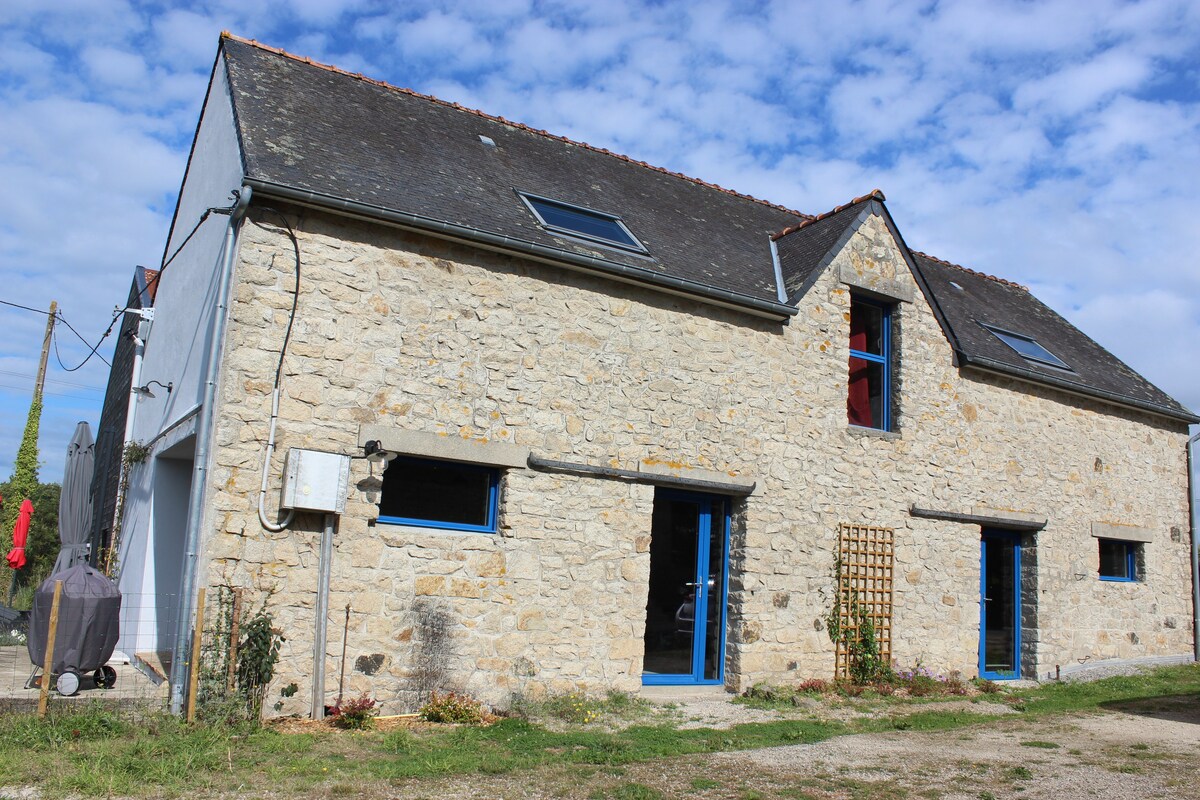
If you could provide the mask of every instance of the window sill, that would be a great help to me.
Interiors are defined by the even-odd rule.
[[[892,441],[899,441],[902,437],[900,432],[860,426],[851,424],[847,426],[847,431],[851,436],[867,438],[877,438]]]
[[[499,536],[499,531],[482,528],[466,526],[456,526],[449,524],[416,524],[410,521],[404,521],[383,517],[379,517],[369,520],[369,524],[376,527],[387,526],[389,530],[402,531],[417,534],[434,534],[438,535],[451,534],[463,534],[473,536]]]
[[[1100,575],[1099,580],[1103,582],[1124,583],[1138,583],[1143,582],[1138,579],[1134,578],[1116,577]]]

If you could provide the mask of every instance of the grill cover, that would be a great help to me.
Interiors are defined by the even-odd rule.
[[[82,672],[94,670],[104,665],[111,656],[118,638],[121,595],[115,583],[89,565],[78,565],[51,576],[38,587],[31,609],[27,648],[31,661],[38,666],[44,665],[55,582],[62,581],[63,585],[61,594],[52,673],[59,674],[71,670]]]

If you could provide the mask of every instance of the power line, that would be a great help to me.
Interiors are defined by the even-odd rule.
[[[62,359],[59,350],[57,333],[53,338],[55,356],[60,366],[64,371],[73,372],[83,367],[87,362],[94,355],[111,368],[111,363],[106,360],[103,356],[99,356],[96,351],[108,333],[106,333],[91,351],[84,361],[74,368],[67,368]],[[62,322],[75,333],[85,345],[89,344],[59,314],[57,319]]]
[[[0,300],[0,304],[49,316],[49,312],[44,310],[6,301]]]
[[[44,395],[74,399],[84,401],[95,402],[102,398],[81,396],[67,393],[48,391],[43,390],[42,394]],[[24,386],[16,386],[8,384],[0,383],[0,389],[6,389],[20,391],[24,392],[29,391],[30,387]]]
[[[47,378],[46,383],[55,383],[77,388],[94,391],[106,391],[106,387],[99,387],[51,378]],[[0,375],[5,375],[13,377],[24,378],[33,380],[36,376],[14,371],[0,370]]]

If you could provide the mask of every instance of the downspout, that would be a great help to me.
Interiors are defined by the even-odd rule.
[[[1193,446],[1200,438],[1200,432],[1190,437],[1187,443],[1188,502],[1191,539],[1191,561],[1193,600],[1193,653],[1194,661],[1200,662],[1200,531],[1197,526],[1193,471],[1194,465]]]
[[[179,715],[183,708],[185,678],[189,660],[190,630],[194,611],[193,604],[197,586],[197,571],[210,453],[217,385],[227,317],[231,279],[238,241],[239,224],[244,217],[252,196],[251,188],[244,185],[236,193],[236,205],[232,208],[219,259],[219,280],[205,371],[205,379],[197,424],[195,451],[189,500],[180,601],[170,674],[170,709],[173,714]]]

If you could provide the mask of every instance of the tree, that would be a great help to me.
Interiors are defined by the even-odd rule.
[[[0,525],[0,537],[10,536],[17,518],[22,500],[29,497],[34,503],[35,512],[32,524],[37,525],[46,517],[52,517],[55,530],[57,529],[57,498],[54,503],[53,511],[38,505],[38,501],[34,496],[38,488],[38,442],[42,404],[41,391],[35,391],[31,404],[23,436],[14,465],[12,476],[1,491],[5,500]],[[20,571],[24,577],[35,574],[30,563]],[[10,575],[7,584],[10,588],[15,585],[16,575]],[[25,558],[29,559],[34,550],[27,546]],[[6,597],[12,592],[6,592]]]

